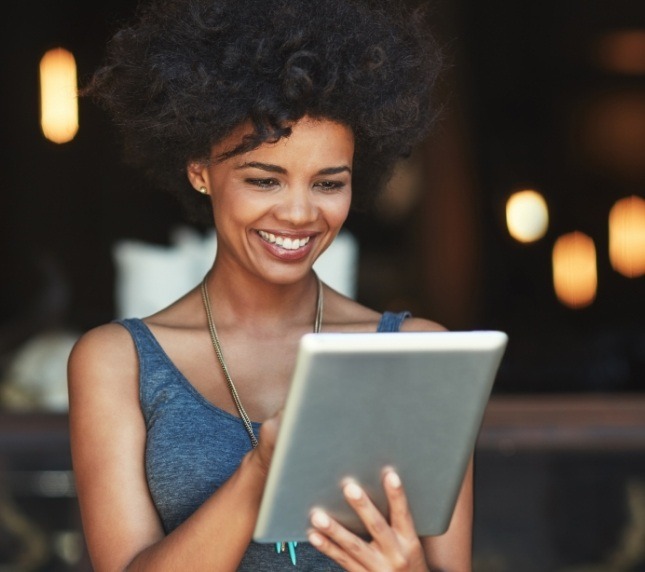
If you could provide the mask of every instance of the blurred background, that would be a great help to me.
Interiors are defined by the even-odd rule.
[[[409,309],[454,329],[502,329],[510,340],[483,424],[476,453],[475,571],[645,571],[645,2],[630,0],[488,0],[439,0],[429,23],[444,45],[451,64],[437,93],[445,109],[434,133],[402,166],[371,212],[352,214],[329,277],[350,295],[379,310]],[[72,344],[83,331],[122,315],[155,309],[167,296],[197,283],[212,254],[213,233],[188,221],[172,198],[156,190],[122,163],[116,136],[105,116],[85,100],[71,106],[79,122],[65,135],[44,124],[46,86],[61,80],[47,80],[45,64],[73,63],[74,85],[83,84],[101,59],[110,30],[134,11],[134,0],[35,2],[15,4],[14,15],[0,21],[2,103],[0,198],[0,571],[89,570],[77,510],[67,442],[65,361]],[[156,276],[183,276],[184,283],[168,281],[158,299],[141,300],[143,275]]]

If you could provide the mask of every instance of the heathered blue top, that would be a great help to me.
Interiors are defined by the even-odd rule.
[[[146,473],[150,492],[166,533],[170,533],[187,518],[232,475],[251,446],[248,435],[240,418],[213,405],[204,398],[174,365],[143,321],[137,318],[116,321],[129,331],[135,343],[139,362],[140,401],[147,432],[145,456]],[[276,553],[275,545],[251,542],[238,569],[245,572],[312,571],[341,571],[340,567],[306,542],[298,543],[296,568],[291,562],[288,553]],[[398,331],[403,320],[411,314],[407,312],[395,313],[385,312],[376,331],[383,332]],[[254,433],[258,433],[261,423],[253,423]]]

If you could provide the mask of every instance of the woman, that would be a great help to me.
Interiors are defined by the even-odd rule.
[[[287,551],[250,541],[300,338],[309,331],[438,330],[441,326],[423,319],[371,310],[321,284],[311,267],[339,232],[351,208],[384,184],[396,161],[425,136],[434,118],[430,95],[441,60],[419,13],[406,13],[396,1],[276,0],[161,0],[142,6],[135,20],[116,34],[108,45],[108,58],[84,91],[112,114],[123,135],[128,160],[152,176],[163,188],[177,192],[196,214],[201,207],[216,225],[218,246],[214,264],[201,284],[170,306],[149,317],[105,324],[86,333],[77,343],[69,359],[70,424],[74,470],[87,545],[95,570],[281,570],[296,567],[305,570],[469,570],[471,561],[472,471],[468,470],[448,532],[438,537],[417,537],[400,478],[390,469],[383,478],[391,516],[387,521],[357,484],[348,485],[343,493],[371,533],[371,540],[360,540],[323,512],[312,513],[309,541]]]

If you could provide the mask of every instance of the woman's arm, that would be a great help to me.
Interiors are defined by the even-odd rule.
[[[472,568],[472,540],[473,518],[473,460],[472,455],[464,477],[448,531],[442,535],[422,538],[423,547],[430,570],[450,572],[470,572]],[[404,321],[402,331],[432,331],[445,330],[444,326],[419,318],[412,318]]]
[[[421,538],[430,570],[450,572],[470,572],[472,568],[472,538],[473,516],[473,461],[471,457],[460,491],[448,530],[442,535]]]
[[[70,356],[68,370],[70,405],[70,432],[74,473],[86,542],[96,572],[134,570],[236,570],[251,538],[275,433],[274,423],[266,422],[261,430],[261,444],[245,457],[240,467],[229,480],[188,519],[166,537],[149,492],[144,469],[145,426],[139,402],[138,363],[133,343],[127,331],[119,325],[109,324],[88,332],[76,344]]]

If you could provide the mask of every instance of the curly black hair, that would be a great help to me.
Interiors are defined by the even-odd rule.
[[[209,201],[191,188],[186,175],[187,162],[208,159],[212,147],[245,121],[251,121],[255,132],[230,154],[240,153],[290,134],[289,125],[306,115],[337,121],[351,128],[356,139],[353,176],[354,206],[361,205],[385,184],[395,163],[424,138],[437,115],[433,87],[443,64],[442,52],[428,28],[426,13],[421,7],[411,8],[402,0],[148,0],[140,5],[132,22],[119,29],[108,43],[105,61],[79,93],[90,98],[111,115],[124,140],[124,161],[140,168],[162,188],[175,193],[196,220],[200,211],[210,220]]]

